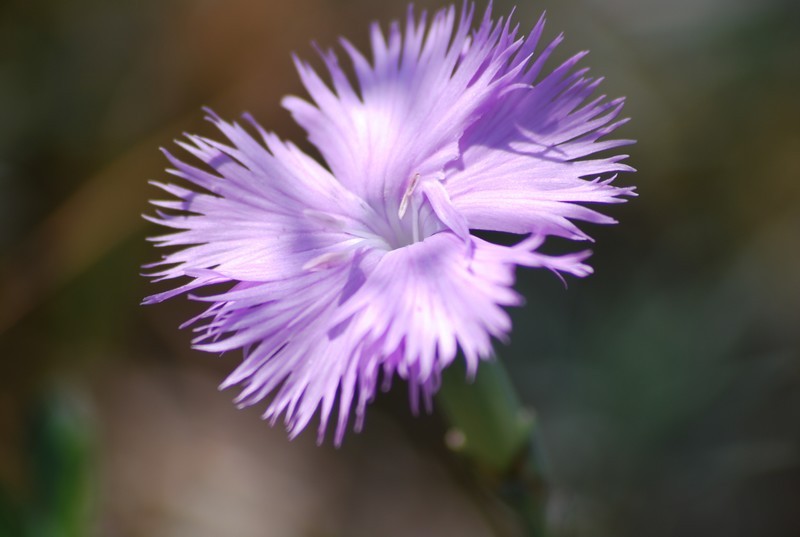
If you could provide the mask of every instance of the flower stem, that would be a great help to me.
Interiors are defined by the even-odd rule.
[[[451,427],[446,438],[449,447],[465,456],[472,464],[473,470],[502,500],[519,514],[528,537],[544,537],[546,533],[545,511],[547,494],[542,453],[538,437],[538,428],[532,411],[523,407],[504,367],[498,360],[482,363],[474,382],[465,382],[466,371],[463,365],[455,364],[444,371],[441,389],[437,396],[438,405]]]

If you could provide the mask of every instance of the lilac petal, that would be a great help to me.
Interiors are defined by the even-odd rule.
[[[154,205],[166,210],[145,218],[178,231],[152,240],[159,246],[182,246],[187,248],[168,255],[152,266],[158,268],[151,276],[167,279],[190,275],[194,272],[212,269],[218,277],[239,281],[265,281],[286,278],[303,271],[305,265],[325,255],[340,255],[342,250],[354,250],[375,235],[364,221],[378,222],[364,203],[341,186],[325,169],[291,145],[282,143],[272,135],[267,135],[263,146],[236,124],[229,124],[213,116],[212,120],[231,141],[230,146],[198,137],[190,137],[191,143],[183,146],[216,171],[214,175],[186,164],[167,154],[175,168],[172,173],[212,193],[203,193],[168,184],[154,183],[178,200],[154,201]],[[337,227],[329,224],[334,217],[342,224]],[[326,221],[317,215],[328,215]]]
[[[448,168],[446,185],[454,205],[467,219],[471,228],[561,236],[579,241],[589,238],[569,220],[581,220],[596,223],[614,223],[613,219],[607,218],[595,211],[580,207],[576,203],[618,203],[635,194],[633,188],[612,186],[611,180],[619,172],[634,171],[631,167],[621,162],[627,155],[596,158],[585,158],[599,152],[610,150],[632,143],[628,140],[603,139],[625,121],[616,121],[624,100],[605,101],[603,96],[586,103],[600,81],[584,77],[584,71],[570,72],[583,55],[577,55],[530,87],[515,90],[497,99],[481,118],[472,125],[461,141],[462,152],[460,160]]]
[[[396,23],[390,27],[388,36],[384,36],[378,26],[372,27],[372,49],[374,61],[371,65],[349,42],[342,42],[354,65],[357,84],[356,88],[348,81],[332,51],[322,53],[334,87],[328,87],[310,66],[296,59],[298,71],[314,105],[296,97],[285,98],[284,103],[318,148],[338,180],[349,189],[377,208],[383,207],[387,215],[396,211],[408,180],[416,174],[426,177],[439,173],[445,165],[458,157],[460,137],[492,96],[500,92],[509,81],[499,77],[521,43],[502,20],[493,23],[488,10],[478,30],[470,35],[474,7],[470,4],[457,20],[454,7],[437,12],[426,30],[424,17],[417,23],[410,8],[405,33]]]
[[[387,356],[401,352],[396,367],[399,374],[423,386],[455,358],[457,346],[463,351],[470,371],[475,371],[480,359],[488,358],[492,352],[490,337],[504,339],[512,327],[503,306],[520,305],[520,298],[512,289],[515,265],[543,267],[582,276],[590,271],[582,262],[583,254],[566,258],[555,258],[532,252],[541,242],[524,241],[516,247],[506,247],[492,244],[475,237],[467,245],[455,234],[443,232],[407,247],[389,252],[382,257],[362,287],[337,311],[336,320],[343,321],[351,318],[352,328],[371,346],[377,346],[379,354]]]

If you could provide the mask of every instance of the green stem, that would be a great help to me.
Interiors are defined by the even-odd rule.
[[[498,360],[482,364],[473,383],[465,381],[466,373],[463,364],[455,364],[443,372],[442,387],[437,397],[439,407],[451,426],[447,436],[448,445],[471,461],[474,469],[521,518],[527,537],[542,537],[546,535],[546,488],[543,459],[538,437],[538,428],[532,411],[523,407],[504,367]]]

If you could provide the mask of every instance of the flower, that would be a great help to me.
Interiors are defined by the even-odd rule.
[[[474,6],[465,4],[459,16],[453,6],[436,12],[430,22],[409,8],[404,30],[396,21],[385,35],[376,23],[371,28],[372,62],[346,40],[341,40],[355,74],[349,77],[332,51],[319,51],[330,75],[330,86],[304,61],[294,60],[311,101],[289,96],[283,102],[324,158],[325,166],[245,116],[253,134],[237,123],[226,122],[209,110],[209,119],[228,139],[227,144],[194,135],[176,143],[204,164],[210,171],[186,164],[164,151],[174,168],[168,171],[192,184],[192,188],[154,183],[175,198],[151,202],[160,209],[147,219],[178,231],[153,239],[158,246],[181,247],[150,266],[154,280],[182,279],[182,284],[144,300],[153,304],[183,293],[209,307],[185,325],[195,324],[194,348],[217,353],[242,349],[245,358],[220,387],[242,386],[237,402],[242,408],[269,399],[264,417],[274,422],[282,415],[293,438],[320,412],[319,442],[338,402],[334,442],[340,445],[353,407],[358,431],[381,378],[386,386],[396,374],[408,382],[414,411],[422,398],[428,405],[440,382],[441,371],[455,360],[460,348],[471,376],[492,353],[492,339],[505,340],[512,326],[504,307],[520,305],[522,299],[512,288],[516,266],[539,267],[580,277],[590,274],[586,251],[556,257],[539,251],[546,237],[591,240],[574,222],[615,223],[585,204],[617,203],[634,194],[632,188],[612,185],[615,174],[634,170],[622,162],[628,155],[596,156],[632,142],[605,138],[626,120],[617,120],[624,99],[591,98],[600,82],[575,66],[586,53],[575,55],[547,74],[542,67],[563,37],[536,51],[544,26],[543,16],[526,38],[506,19],[492,20],[490,8],[473,31]],[[496,245],[472,234],[470,230],[495,230],[524,236],[515,246]],[[203,296],[191,292],[212,286]]]

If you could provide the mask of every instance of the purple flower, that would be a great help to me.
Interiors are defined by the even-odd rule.
[[[574,222],[615,223],[585,204],[622,202],[634,189],[612,185],[616,173],[633,170],[621,162],[627,155],[593,156],[632,142],[604,138],[625,121],[617,119],[624,101],[592,96],[600,81],[575,66],[585,54],[577,54],[548,74],[542,68],[562,36],[536,52],[545,22],[541,19],[526,38],[505,19],[492,20],[489,10],[473,31],[474,6],[466,5],[458,17],[453,6],[437,12],[430,22],[409,10],[405,28],[394,22],[385,36],[377,24],[371,27],[372,62],[345,40],[340,41],[351,61],[356,77],[348,77],[332,51],[320,51],[333,84],[326,84],[306,62],[294,60],[311,100],[288,96],[283,103],[325,159],[323,165],[246,117],[258,137],[210,112],[209,118],[229,140],[226,144],[190,134],[180,145],[215,173],[191,166],[164,152],[174,168],[169,172],[193,184],[191,188],[155,183],[177,199],[152,202],[161,209],[148,219],[178,231],[153,239],[158,246],[181,247],[151,266],[154,280],[183,278],[181,286],[145,299],[149,304],[212,285],[205,295],[188,295],[210,306],[196,318],[194,348],[219,353],[242,348],[245,358],[221,386],[242,386],[237,401],[242,408],[269,399],[265,416],[274,423],[282,414],[292,437],[300,433],[319,409],[321,440],[337,403],[335,443],[340,445],[353,405],[358,431],[380,380],[387,387],[395,373],[409,383],[414,411],[420,399],[428,403],[439,386],[441,373],[462,351],[470,376],[475,374],[480,361],[492,357],[492,338],[505,340],[512,326],[504,307],[522,303],[512,288],[516,266],[537,267],[581,277],[591,274],[586,251],[556,257],[538,251],[549,235],[583,242],[590,239]],[[524,235],[514,247],[493,244],[471,234],[470,230],[491,230]]]

